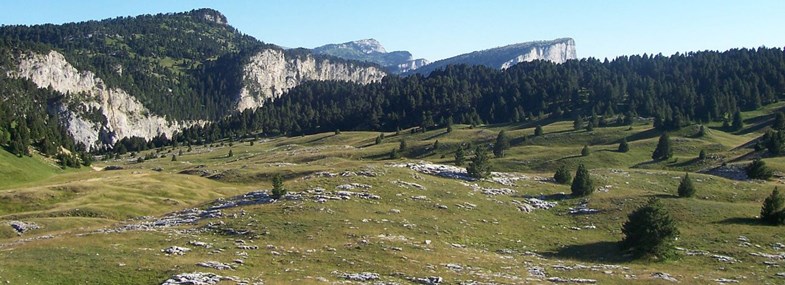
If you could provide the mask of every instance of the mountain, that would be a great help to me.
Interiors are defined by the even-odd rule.
[[[407,51],[399,51],[387,52],[385,48],[375,39],[365,39],[338,44],[330,44],[314,48],[313,53],[318,54],[329,55],[341,58],[375,63],[384,67],[390,72],[396,74],[416,69],[428,63],[427,59],[414,59],[411,53]]]
[[[527,62],[537,60],[545,60],[557,63],[563,63],[568,60],[577,58],[574,39],[569,38],[562,38],[549,41],[537,41],[514,44],[506,46],[468,53],[445,59],[434,62],[409,71],[405,74],[414,73],[424,74],[426,75],[437,69],[441,69],[448,65],[462,64],[473,65],[482,65],[499,69],[505,69],[521,62]]]
[[[36,110],[45,110],[60,122],[77,143],[81,143],[88,149],[112,145],[123,138],[140,137],[148,140],[161,136],[169,138],[185,127],[204,124],[240,110],[260,107],[269,98],[274,99],[290,88],[309,80],[337,80],[354,81],[365,84],[379,80],[387,74],[380,66],[370,63],[348,60],[326,55],[313,54],[305,49],[286,50],[243,34],[229,25],[225,16],[212,9],[199,9],[188,12],[137,16],[59,25],[11,26],[0,27],[0,81],[9,81],[8,85],[21,86],[28,94],[38,88],[50,89],[53,93],[40,100],[45,106]],[[9,124],[0,130],[16,134],[18,127]],[[8,100],[9,96],[32,97],[21,94],[0,93],[0,99]],[[19,112],[11,115],[26,117]],[[29,83],[15,83],[21,80]]]

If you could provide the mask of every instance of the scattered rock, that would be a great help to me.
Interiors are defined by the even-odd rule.
[[[187,252],[191,250],[190,248],[180,247],[176,246],[172,246],[161,250],[165,253],[169,255],[183,255]]]
[[[738,283],[739,283],[739,281],[734,279],[718,278],[720,279],[715,279],[714,281],[719,283],[721,284]]]
[[[396,180],[392,182],[392,183],[404,188],[414,188],[420,190],[426,190],[426,188],[420,184],[409,182],[398,180]]]
[[[458,264],[448,263],[449,264],[445,264],[445,267],[450,270],[458,272],[463,270],[463,266],[462,266]]]
[[[734,263],[738,262],[738,260],[732,257],[722,255],[717,255],[717,254],[710,256],[718,261],[726,263]]]
[[[12,221],[8,223],[18,234],[22,234],[26,232],[31,230],[40,229],[41,227],[35,223],[31,222],[16,221]]]
[[[655,279],[661,279],[672,282],[680,282],[675,278],[670,275],[670,274],[662,272],[656,272],[651,274],[651,277]]]
[[[588,284],[596,284],[597,280],[593,279],[575,278],[567,278],[555,277],[551,277],[546,279],[548,281],[555,283],[567,283]]]
[[[371,189],[372,187],[371,185],[356,183],[351,183],[349,184],[343,184],[336,187],[336,189],[341,190],[345,190],[364,189]]]
[[[216,269],[217,270],[227,270],[232,269],[231,265],[215,261],[205,261],[207,262],[202,262],[195,264],[198,266]]]
[[[190,241],[189,244],[193,246],[203,247],[208,249],[212,247],[210,244],[204,242],[198,241]]]
[[[547,275],[544,268],[535,266],[527,269],[528,272],[530,277],[536,278],[539,279],[543,279],[547,277]]]
[[[471,181],[476,180],[468,175],[465,168],[455,166],[447,165],[434,164],[422,161],[418,163],[407,163],[393,164],[387,165],[393,167],[399,167],[408,168],[421,173],[443,177],[462,180]]]
[[[781,273],[776,273],[775,276],[780,277],[781,277],[785,278],[785,272],[779,272]]]
[[[193,273],[185,273],[179,274],[174,276],[162,283],[162,285],[170,285],[187,284],[191,285],[212,284],[216,284],[224,279],[223,277],[212,273],[195,272]]]
[[[370,272],[354,273],[343,273],[333,272],[333,274],[338,276],[341,278],[352,281],[358,281],[363,282],[376,280],[380,279],[379,274]]]
[[[590,208],[589,207],[587,202],[583,202],[578,206],[569,208],[569,214],[573,215],[577,215],[594,214],[599,212],[599,210]]]
[[[390,209],[391,214],[392,213],[393,213],[397,214],[402,212],[398,209]]]
[[[414,277],[406,278],[415,283],[417,283],[427,285],[435,285],[439,284],[443,282],[443,278],[438,276],[429,276],[431,277],[420,278]]]

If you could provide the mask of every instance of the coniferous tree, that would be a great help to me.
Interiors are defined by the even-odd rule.
[[[534,134],[535,137],[543,135],[543,129],[541,125],[537,125],[535,129]]]
[[[625,153],[629,151],[629,146],[625,136],[618,146],[618,152],[620,152]]]
[[[432,148],[434,152],[435,151],[438,150],[440,148],[440,144],[438,140],[436,140],[433,144]]]
[[[176,155],[172,155],[172,157],[171,161],[177,161],[177,156]]]
[[[582,127],[584,123],[582,117],[583,116],[578,115],[574,121],[573,123],[573,127],[576,131],[582,128]]]
[[[336,129],[334,132],[335,135],[337,135],[341,134],[341,130],[340,129]]]
[[[405,139],[401,139],[399,145],[399,149],[400,151],[404,151],[407,147],[407,143]]]
[[[771,194],[764,200],[761,210],[760,218],[762,222],[767,224],[774,225],[780,225],[785,223],[785,219],[783,219],[783,213],[785,213],[785,197],[783,197],[779,191],[778,187],[775,187]]]
[[[498,133],[495,144],[494,143],[493,150],[494,156],[498,158],[503,157],[504,157],[506,149],[510,147],[509,139],[506,135],[505,131],[503,130]]]
[[[772,175],[772,170],[768,168],[763,160],[759,159],[756,159],[745,168],[747,176],[751,179],[756,179],[765,180],[769,179]]]
[[[581,156],[589,156],[590,154],[590,150],[588,146],[589,145],[584,145],[584,146],[581,151]]]
[[[271,193],[271,197],[275,199],[279,199],[285,195],[287,191],[284,187],[283,183],[283,179],[282,175],[278,174],[275,174],[272,179],[272,183],[273,187]]]
[[[657,198],[653,198],[644,206],[637,209],[628,215],[628,221],[623,224],[622,229],[624,237],[621,243],[622,249],[628,251],[638,258],[649,256],[662,260],[672,257],[675,249],[673,245],[674,240],[678,237],[679,231],[669,213]]]
[[[565,165],[561,165],[556,171],[553,178],[557,183],[562,184],[568,184],[572,181],[572,177],[569,171],[566,167]]]
[[[230,149],[228,153],[227,157],[233,157],[233,151]]]
[[[774,123],[773,121],[772,128],[776,130],[781,130],[785,129],[785,112],[778,112],[775,116]]]
[[[657,145],[652,155],[652,159],[656,161],[664,160],[669,159],[672,155],[672,151],[670,139],[668,133],[663,133],[660,137]]]
[[[462,166],[465,162],[465,156],[464,149],[461,147],[460,147],[456,150],[455,155],[455,165],[458,166]]]
[[[478,179],[486,178],[490,176],[491,169],[488,155],[486,150],[479,146],[475,148],[474,155],[467,169],[467,173],[470,177]]]
[[[590,120],[587,124],[586,129],[586,131],[590,132],[594,130],[594,126],[595,126],[593,122],[591,121]]]
[[[377,136],[375,140],[375,144],[377,145],[382,143],[382,138],[381,136]]]
[[[701,149],[701,151],[699,153],[698,158],[699,160],[703,160],[706,159],[706,155],[707,155],[705,151],[706,150]]]
[[[698,137],[704,137],[706,134],[705,128],[702,124],[699,128],[699,130],[697,134],[695,135]]]
[[[732,123],[731,128],[732,131],[738,131],[742,129],[744,124],[743,121],[742,116],[740,111],[736,111],[733,115]]]
[[[400,157],[400,155],[398,149],[394,148],[390,151],[389,156],[389,158],[392,159],[399,159]]]
[[[183,154],[183,152],[181,148],[178,152],[178,156],[182,156]]]
[[[691,181],[688,174],[685,174],[685,175],[681,181],[678,188],[678,196],[681,197],[690,197],[694,196],[696,190]]]
[[[580,164],[577,170],[571,186],[571,191],[573,196],[579,197],[583,196],[587,196],[593,193],[594,189],[592,180],[588,171],[584,165]]]

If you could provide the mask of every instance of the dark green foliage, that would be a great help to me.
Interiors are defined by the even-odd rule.
[[[505,153],[505,152],[510,146],[509,138],[506,135],[505,131],[503,130],[498,133],[493,149],[494,156],[498,158],[504,157]]]
[[[705,150],[701,149],[701,151],[699,153],[698,158],[699,160],[703,160],[707,158],[706,157],[707,155]]]
[[[772,128],[776,130],[781,130],[785,129],[785,112],[778,112],[775,116],[774,123],[773,121]]]
[[[437,151],[440,147],[440,144],[438,140],[436,140],[433,145],[432,148],[433,151]]]
[[[584,156],[585,157],[590,155],[590,150],[588,146],[589,145],[585,145],[582,149],[581,152],[581,156]]]
[[[587,169],[583,164],[580,164],[576,172],[575,177],[572,182],[571,188],[571,192],[573,196],[579,197],[583,196],[587,196],[593,193],[594,189],[593,182]]]
[[[397,148],[396,150],[395,148],[391,150],[388,156],[391,159],[399,159],[401,157],[399,152]]]
[[[679,231],[669,213],[657,198],[653,198],[644,206],[637,209],[628,215],[628,221],[623,224],[622,229],[624,237],[621,243],[622,249],[628,251],[638,258],[645,257],[652,257],[660,260],[664,260],[674,256],[675,249],[673,245],[674,241],[679,235]]]
[[[623,139],[620,143],[617,150],[620,152],[625,153],[629,151],[629,145],[626,139],[627,138],[623,138]]]
[[[590,132],[594,130],[594,128],[595,124],[593,122],[589,121],[586,127],[586,131],[589,131]]]
[[[375,144],[377,145],[382,143],[383,139],[384,138],[380,135],[381,136],[377,136],[375,140]]]
[[[752,163],[745,167],[746,174],[750,179],[754,179],[767,180],[773,175],[772,170],[768,168],[763,160],[759,159],[755,159]]]
[[[556,182],[560,184],[568,184],[572,181],[572,177],[570,172],[565,165],[561,165],[556,171],[553,177]]]
[[[731,128],[732,131],[738,131],[742,129],[744,125],[742,117],[740,111],[736,111],[733,115],[732,123]]]
[[[399,149],[400,151],[404,151],[407,147],[407,141],[405,139],[401,139],[399,145]]]
[[[685,175],[681,181],[678,188],[678,196],[681,197],[693,197],[696,191],[694,186],[691,181],[688,174],[685,174]]]
[[[227,157],[233,157],[233,152],[231,148],[228,153]]]
[[[467,173],[470,177],[478,179],[486,178],[490,176],[491,168],[489,158],[486,150],[479,146],[475,148],[474,155],[467,169]]]
[[[583,123],[583,119],[581,116],[577,116],[573,123],[573,126],[574,130],[578,130],[582,128],[584,121]]]
[[[176,155],[172,155],[171,161],[177,161],[177,156]]]
[[[178,152],[178,156],[182,156],[183,154],[183,152],[181,148]]]
[[[539,136],[543,135],[543,129],[541,125],[537,125],[534,132],[534,136]]]
[[[765,145],[768,150],[771,154],[776,156],[785,153],[785,130],[781,130],[775,132],[769,131],[765,133],[761,140]]]
[[[668,159],[672,156],[672,152],[671,143],[668,133],[663,133],[660,137],[657,145],[652,155],[652,159],[656,161],[664,160]]]
[[[273,187],[271,193],[271,197],[274,199],[279,199],[284,196],[286,195],[287,191],[284,187],[283,183],[283,179],[282,175],[278,174],[275,174],[272,179],[272,185]]]
[[[695,135],[698,137],[704,137],[706,135],[706,131],[704,126],[702,124],[699,128],[699,130],[697,134]]]
[[[785,217],[785,199],[779,191],[778,187],[775,187],[771,194],[764,201],[761,210],[760,218],[762,222],[771,225],[780,225],[785,224],[785,219],[782,218]]]
[[[336,129],[334,132],[335,136],[336,135],[342,134],[341,133],[340,129]]]
[[[465,162],[465,153],[463,148],[461,147],[460,147],[456,150],[455,155],[455,162],[454,162],[456,166],[462,166]]]

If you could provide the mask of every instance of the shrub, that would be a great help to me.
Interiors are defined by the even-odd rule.
[[[674,255],[673,241],[679,236],[679,231],[669,213],[656,198],[652,198],[645,206],[637,209],[628,215],[628,221],[623,224],[622,229],[624,237],[621,243],[622,248],[630,252],[636,257],[641,257],[650,256],[662,260],[666,259]]]

